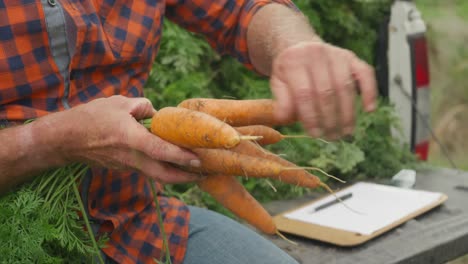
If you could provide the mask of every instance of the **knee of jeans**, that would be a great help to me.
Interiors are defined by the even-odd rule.
[[[251,263],[267,263],[290,264],[295,264],[299,263],[285,252],[281,250],[271,242],[236,221],[218,213],[205,209],[189,206],[192,216],[190,221],[189,238],[199,242],[208,237],[213,238],[221,244],[226,244],[237,243],[238,245],[231,247],[229,250],[224,248],[220,251],[241,252],[245,258],[251,258],[256,260]],[[255,252],[251,251],[252,248],[255,248]],[[227,263],[230,263],[226,258]]]
[[[189,225],[190,229],[190,233],[195,232],[198,230],[202,230],[206,228],[214,229],[221,228],[225,229],[232,225],[240,225],[239,223],[219,213],[214,212],[207,209],[192,206],[188,206],[191,214],[190,224]]]

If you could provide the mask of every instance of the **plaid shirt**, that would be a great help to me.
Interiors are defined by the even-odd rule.
[[[253,15],[260,7],[273,1],[295,8],[289,0],[134,0],[0,0],[0,120],[8,122],[21,122],[81,104],[97,98],[119,94],[129,97],[143,97],[143,89],[159,46],[164,15],[189,30],[203,34],[211,45],[220,53],[229,53],[248,67],[252,67],[247,54],[246,35],[247,26]],[[109,232],[109,242],[103,251],[119,263],[149,263],[162,256],[162,241],[151,193],[145,177],[134,173],[125,173],[96,168],[90,171],[91,179],[87,193],[89,215],[101,225],[101,231]],[[173,263],[183,263],[188,235],[189,211],[185,205],[176,199],[161,196],[159,199]],[[61,39],[66,40],[66,44],[60,44]],[[62,18],[63,23],[57,23]]]

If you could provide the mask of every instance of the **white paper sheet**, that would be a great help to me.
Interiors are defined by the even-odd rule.
[[[399,220],[420,209],[440,199],[442,194],[438,193],[400,188],[363,182],[360,182],[346,189],[335,193],[339,196],[352,192],[352,197],[344,201],[346,205],[357,212],[352,211],[342,204],[338,203],[319,211],[314,211],[316,207],[335,199],[335,196],[329,196],[317,202],[286,214],[285,217],[301,221],[334,228],[357,233],[364,235],[370,235],[376,231]]]

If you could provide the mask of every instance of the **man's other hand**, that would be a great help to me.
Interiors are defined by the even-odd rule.
[[[376,107],[376,85],[374,71],[369,65],[355,56],[352,52],[318,41],[307,41],[286,48],[274,58],[271,76],[271,89],[278,102],[278,106],[275,113],[281,121],[292,115],[297,117],[310,135],[317,137],[323,136],[330,139],[336,139],[344,135],[351,134],[354,128],[355,114],[354,106],[356,93],[359,88],[362,95],[364,108],[367,111],[373,111]]]

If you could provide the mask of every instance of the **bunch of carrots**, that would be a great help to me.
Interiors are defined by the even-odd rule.
[[[276,143],[289,136],[282,135],[271,126],[285,125],[296,121],[291,119],[286,122],[278,122],[273,115],[274,101],[268,99],[250,100],[200,99],[196,98],[183,101],[176,107],[167,107],[159,110],[151,120],[151,132],[165,140],[174,144],[191,150],[199,156],[201,163],[201,167],[183,167],[184,170],[203,174],[207,176],[201,181],[197,183],[200,189],[208,193],[221,204],[236,215],[264,233],[271,235],[280,235],[271,216],[262,206],[243,186],[235,176],[261,178],[269,178],[281,181],[285,183],[311,188],[323,187],[331,191],[318,177],[308,172],[308,170],[317,168],[300,167],[266,150],[261,146]]]

